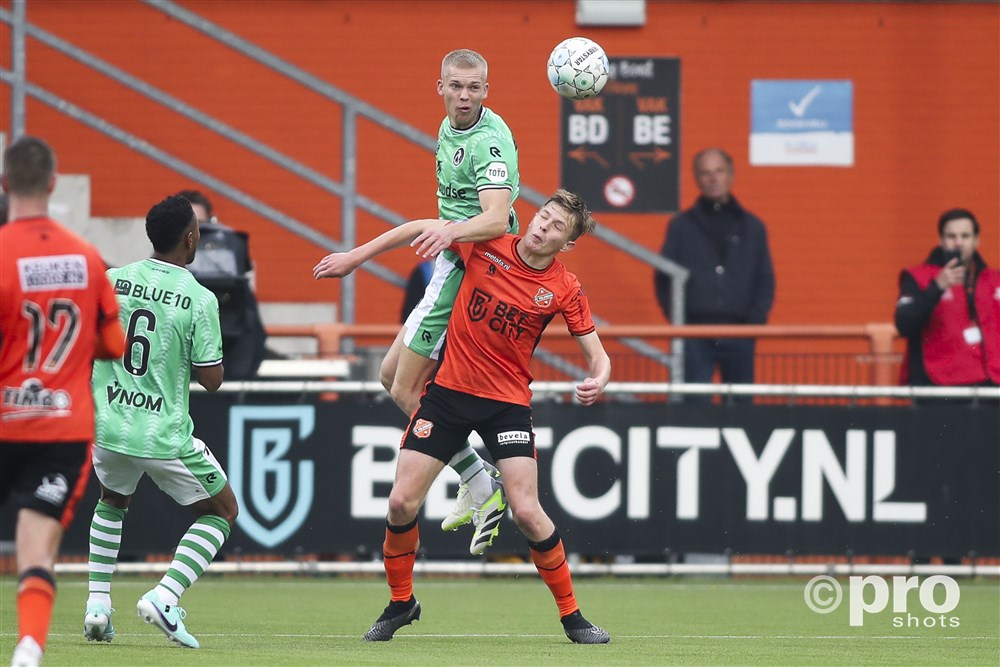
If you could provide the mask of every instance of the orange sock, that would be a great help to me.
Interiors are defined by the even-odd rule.
[[[384,566],[391,593],[391,601],[407,601],[412,597],[413,583],[413,571],[419,539],[419,531],[416,520],[404,526],[392,526],[387,522],[383,548]]]
[[[51,572],[41,568],[30,568],[21,574],[17,595],[17,608],[19,628],[19,640],[26,636],[32,636],[36,641],[44,651],[50,625],[55,595],[55,581]]]
[[[530,551],[532,559],[541,577],[548,587],[554,597],[559,610],[560,619],[580,609],[575,598],[570,570],[566,559],[563,543],[556,532],[552,537],[539,543],[530,543]]]

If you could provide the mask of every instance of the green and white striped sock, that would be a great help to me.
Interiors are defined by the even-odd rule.
[[[217,515],[205,515],[196,520],[181,539],[169,569],[157,585],[156,592],[161,601],[167,605],[176,605],[183,594],[204,573],[230,534],[231,527],[227,521]]]
[[[460,476],[462,483],[466,483],[482,470],[484,469],[483,460],[475,451],[471,444],[467,443],[466,447],[452,457],[448,463]]]
[[[99,500],[92,519],[89,536],[88,585],[89,592],[88,603],[101,603],[110,609],[112,605],[110,593],[112,577],[118,557],[120,547],[123,523],[127,510],[113,507]]]

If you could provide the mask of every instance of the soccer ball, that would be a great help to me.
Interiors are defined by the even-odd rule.
[[[550,84],[559,95],[572,99],[585,99],[598,95],[608,80],[609,72],[609,64],[608,59],[602,47],[592,40],[584,37],[573,37],[563,41],[554,48],[549,57],[547,65],[547,72]]]

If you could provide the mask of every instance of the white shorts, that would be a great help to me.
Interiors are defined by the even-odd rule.
[[[147,474],[159,488],[173,498],[180,505],[185,506],[213,497],[223,490],[227,482],[227,477],[221,466],[202,440],[193,438],[194,452],[181,458],[169,459],[159,459],[135,457],[94,446],[92,457],[94,469],[98,479],[105,488],[122,495],[133,495],[143,474]]]

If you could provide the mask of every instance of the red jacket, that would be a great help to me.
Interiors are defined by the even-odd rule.
[[[977,275],[973,295],[976,317],[974,322],[964,286],[954,286],[942,293],[937,303],[919,334],[922,344],[922,361],[928,378],[933,384],[946,386],[983,384],[989,382],[1000,385],[1000,271],[982,265]],[[906,270],[921,290],[927,290],[942,267],[934,264],[922,264]],[[982,336],[979,342],[971,344],[967,341],[964,332],[977,325]]]

